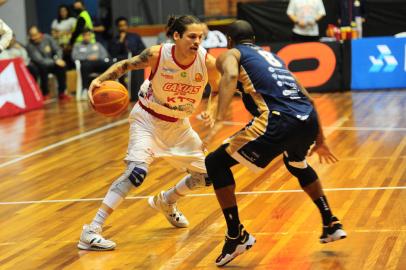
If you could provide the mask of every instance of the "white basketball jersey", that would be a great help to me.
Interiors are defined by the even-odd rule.
[[[203,93],[208,80],[207,70],[205,62],[207,52],[203,47],[199,47],[195,60],[188,66],[182,66],[174,59],[174,44],[163,44],[161,48],[157,67],[155,73],[151,74],[150,79],[144,82],[139,92],[139,101],[143,105],[160,114],[180,119],[189,117],[198,106],[202,98]]]

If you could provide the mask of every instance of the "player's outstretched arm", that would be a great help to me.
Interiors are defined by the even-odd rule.
[[[212,55],[208,54],[206,60],[206,65],[208,72],[208,80],[210,85],[211,91],[208,100],[206,109],[201,115],[204,121],[204,124],[209,127],[212,127],[217,113],[218,99],[218,93],[220,80],[221,76],[216,66],[216,59]]]
[[[315,144],[312,148],[309,154],[309,156],[314,155],[312,154],[317,153],[319,157],[319,162],[322,163],[324,162],[329,164],[330,163],[334,163],[338,161],[338,159],[331,151],[325,141],[325,139],[323,131],[321,124],[321,122],[318,115],[315,102],[307,91],[301,84],[293,74],[292,75],[294,76],[299,87],[301,92],[307,97],[312,104],[317,114],[317,120],[319,124],[319,130],[317,135]]]
[[[210,142],[217,132],[221,130],[223,126],[223,121],[226,115],[227,110],[230,104],[234,94],[236,90],[238,80],[239,70],[239,66],[240,52],[235,49],[231,49],[226,52],[218,57],[216,61],[216,65],[221,74],[219,89],[218,107],[216,116],[214,121],[215,121],[213,126],[205,140],[206,143]]]

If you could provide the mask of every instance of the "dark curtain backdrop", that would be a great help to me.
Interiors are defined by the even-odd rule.
[[[364,36],[387,36],[396,34],[402,32],[406,32],[406,0],[366,0],[365,6],[366,20],[364,26]]]
[[[293,25],[286,13],[289,1],[279,0],[270,0],[265,2],[239,3],[237,6],[237,15],[238,19],[243,19],[248,21],[253,25],[258,43],[287,41],[291,40],[291,32]],[[365,4],[364,9],[366,20],[363,27],[364,36],[390,36],[400,32],[406,31],[406,0],[366,0],[362,2]],[[336,24],[339,17],[339,1],[349,1],[347,0],[323,0],[326,11],[326,16],[320,20],[319,25],[320,35],[325,36],[326,29],[328,24]]]

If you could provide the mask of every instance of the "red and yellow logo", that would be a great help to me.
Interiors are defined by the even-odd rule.
[[[195,76],[195,81],[197,82],[201,82],[203,78],[202,74],[200,73],[196,73]]]
[[[173,92],[177,95],[181,95],[184,96],[188,94],[196,94],[200,91],[201,87],[202,86],[195,86],[186,84],[178,83],[170,83],[168,82],[164,84],[163,89],[164,91]]]

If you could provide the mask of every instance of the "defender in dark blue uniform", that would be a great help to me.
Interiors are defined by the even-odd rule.
[[[230,25],[229,34],[229,50],[218,58],[216,64],[222,75],[220,85],[218,111],[210,137],[223,127],[222,121],[236,89],[242,92],[243,102],[248,111],[254,116],[253,120],[242,129],[227,140],[215,151],[209,154],[206,159],[206,165],[209,177],[213,182],[213,186],[227,222],[227,230],[226,241],[221,254],[216,261],[217,266],[223,266],[240,254],[251,247],[256,242],[255,238],[246,231],[239,220],[235,194],[235,182],[230,168],[238,163],[242,164],[255,171],[263,169],[278,155],[283,154],[283,160],[289,172],[297,178],[301,186],[314,202],[320,211],[323,222],[323,232],[319,239],[322,244],[345,238],[346,234],[337,218],[333,216],[316,173],[306,161],[307,153],[311,146],[315,143],[310,153],[316,152],[319,156],[319,160],[333,163],[338,160],[330,151],[324,141],[324,137],[312,99],[307,92],[299,83],[280,58],[274,54],[254,45],[254,35],[251,25],[245,21],[239,20]]]

